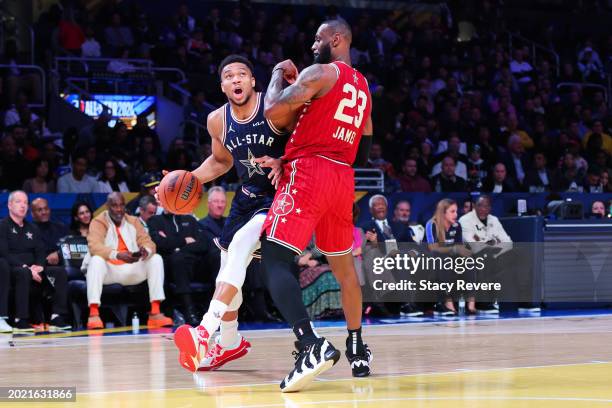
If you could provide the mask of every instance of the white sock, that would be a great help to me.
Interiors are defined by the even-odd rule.
[[[220,334],[219,343],[222,347],[227,348],[233,348],[237,346],[239,341],[238,326],[238,320],[226,321],[221,320],[221,330]]]
[[[220,301],[213,299],[210,303],[209,308],[202,320],[200,324],[206,329],[210,336],[211,336],[216,332],[220,325],[221,319],[228,307],[229,306]]]

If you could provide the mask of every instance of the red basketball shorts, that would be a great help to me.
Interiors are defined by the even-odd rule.
[[[267,239],[289,248],[299,254],[305,249],[314,235],[317,248],[326,256],[343,255],[351,252],[353,241],[353,225],[352,208],[354,200],[354,170],[348,165],[319,156],[299,158],[284,165],[282,178],[274,200],[263,227]]]

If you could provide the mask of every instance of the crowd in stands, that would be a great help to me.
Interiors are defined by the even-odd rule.
[[[186,72],[192,95],[184,117],[203,124],[208,113],[225,101],[219,89],[215,65],[228,53],[241,53],[251,58],[259,87],[264,90],[274,63],[290,57],[300,69],[312,63],[310,47],[317,26],[324,18],[347,18],[353,29],[352,63],[367,75],[373,99],[375,139],[369,166],[382,169],[386,177],[386,191],[480,191],[484,192],[559,191],[610,192],[611,118],[605,88],[582,87],[581,82],[601,83],[607,76],[604,64],[612,54],[611,37],[581,37],[557,27],[550,44],[561,56],[558,76],[556,62],[544,52],[534,61],[528,47],[516,46],[510,51],[503,31],[508,24],[501,1],[485,0],[476,14],[480,2],[450,2],[450,8],[431,9],[425,16],[416,13],[351,10],[339,10],[332,6],[315,13],[289,7],[268,8],[245,1],[227,8],[210,6],[193,9],[183,2],[162,19],[138,1],[108,2],[91,11],[72,1],[61,1],[42,14],[36,24],[43,63],[55,55],[118,58],[129,56],[151,59],[155,65],[177,67]],[[0,125],[4,134],[0,148],[0,189],[11,190],[22,187],[27,191],[71,191],[75,184],[85,191],[112,191],[137,190],[140,176],[147,171],[195,167],[209,151],[209,146],[196,152],[177,137],[166,154],[162,154],[158,134],[147,127],[144,117],[129,131],[122,122],[108,128],[109,117],[102,116],[90,127],[66,131],[61,142],[48,138],[43,112],[32,112],[27,103],[35,96],[30,89],[2,87]],[[75,154],[85,158],[76,177],[60,180]],[[5,47],[5,56],[15,63],[13,44],[10,39]],[[223,181],[227,184],[236,180],[232,173]],[[2,80],[11,82],[9,73]],[[561,82],[572,84],[558,88]],[[464,38],[467,23],[469,36]]]

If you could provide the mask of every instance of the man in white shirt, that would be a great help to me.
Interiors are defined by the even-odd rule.
[[[72,172],[65,174],[58,179],[57,188],[57,193],[92,193],[97,192],[97,181],[95,178],[91,177],[86,174],[87,166],[87,159],[83,156],[78,155],[73,158],[72,167]]]
[[[463,242],[468,243],[472,253],[476,256],[485,256],[489,258],[498,259],[501,255],[513,249],[512,239],[508,235],[497,217],[491,215],[491,200],[489,196],[481,195],[474,204],[474,210],[462,216],[459,220],[462,230]],[[490,314],[495,314],[499,313],[498,309],[494,307],[492,303],[476,306],[481,313]],[[488,265],[491,271],[500,272],[498,267],[493,265],[500,265],[489,260]]]
[[[527,83],[531,81],[531,76],[533,72],[533,68],[528,62],[524,61],[524,56],[522,50],[519,49],[514,52],[515,57],[510,64],[510,69],[512,73],[516,79],[519,83],[523,84]]]

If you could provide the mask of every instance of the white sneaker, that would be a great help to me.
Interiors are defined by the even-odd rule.
[[[5,319],[0,317],[0,333],[12,333],[13,331],[13,327],[10,326],[5,320]]]

